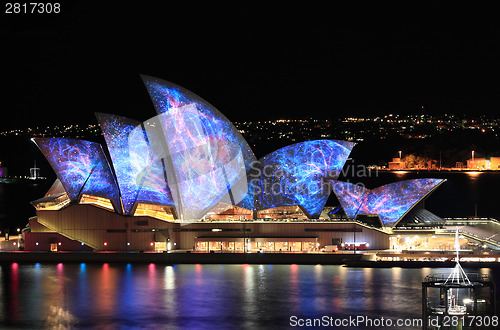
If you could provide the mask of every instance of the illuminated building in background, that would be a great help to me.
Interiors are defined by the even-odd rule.
[[[353,147],[353,142],[330,140],[315,140],[298,143],[279,149],[258,160],[246,141],[228,119],[206,101],[179,86],[152,77],[142,76],[158,115],[143,122],[111,114],[96,113],[106,145],[88,141],[64,138],[37,138],[33,140],[50,163],[58,179],[44,197],[32,202],[37,211],[37,217],[30,219],[30,232],[25,233],[26,250],[70,249],[117,250],[150,250],[193,249],[203,251],[215,250],[314,251],[335,241],[351,241],[354,229],[358,240],[368,243],[371,248],[380,249],[388,246],[387,232],[362,222],[333,221],[324,206],[331,192],[330,181],[337,179]],[[375,210],[386,226],[395,223],[408,208],[408,191],[413,191],[415,202],[430,191],[430,185],[439,185],[433,179],[429,181],[412,181],[371,195],[370,199],[386,195],[393,204]],[[357,203],[365,195],[360,192],[359,196],[352,195],[352,203]],[[342,205],[347,212],[358,204],[346,205],[347,196]],[[367,203],[365,212],[372,213],[373,204]],[[53,245],[54,239],[62,244]]]
[[[491,170],[500,170],[500,157],[490,157],[490,164]]]
[[[472,158],[467,160],[467,169],[480,170],[486,170],[491,169],[491,164],[489,160],[485,158],[479,158],[475,157],[477,158]]]
[[[401,158],[393,158],[393,160],[392,161],[388,163],[388,166],[389,170],[402,170],[406,168],[405,162],[402,161]]]

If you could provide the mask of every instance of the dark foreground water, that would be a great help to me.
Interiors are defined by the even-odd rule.
[[[273,329],[290,328],[295,319],[331,317],[338,319],[360,316],[373,319],[417,319],[421,317],[421,283],[423,278],[430,273],[448,272],[448,269],[377,269],[347,268],[339,266],[271,265],[181,265],[168,266],[155,264],[134,265],[128,264],[20,264],[0,264],[0,328],[95,328],[112,329],[135,328],[172,329]],[[488,268],[478,270],[497,278]],[[418,329],[419,327],[409,327],[391,327],[391,329]],[[359,325],[358,329],[376,329]]]

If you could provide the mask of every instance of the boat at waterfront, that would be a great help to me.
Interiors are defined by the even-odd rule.
[[[455,251],[456,249],[455,265],[449,274],[431,274],[425,277],[422,283],[422,307],[423,329],[427,329],[430,323],[428,318],[434,318],[437,322],[436,326],[431,329],[438,329],[445,324],[450,317],[457,317],[458,329],[462,329],[465,316],[480,317],[488,317],[495,314],[495,292],[493,282],[488,275],[476,273],[467,274],[461,266],[459,252],[460,250],[458,228],[457,227],[455,239]]]

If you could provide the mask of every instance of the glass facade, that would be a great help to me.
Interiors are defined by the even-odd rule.
[[[174,214],[172,208],[167,206],[151,204],[143,203],[138,203],[134,212],[134,216],[148,216],[167,221],[171,221],[175,220]]]
[[[39,200],[32,202],[32,203],[37,210],[59,210],[69,205],[71,201],[66,193],[62,193],[64,194],[60,194],[52,195],[47,198],[43,198]]]
[[[257,238],[253,239],[233,238],[199,238],[195,239],[195,250],[201,252],[277,252],[315,252],[319,251],[319,246],[316,238],[270,237],[268,238]],[[246,245],[243,241],[246,240]]]
[[[83,194],[80,199],[80,204],[88,204],[92,205],[108,210],[113,211],[114,209],[112,204],[110,200],[106,198]]]
[[[217,203],[215,207],[214,207],[208,212],[204,218],[207,220],[248,220],[253,219],[253,214],[252,210],[250,210],[233,205],[221,203]]]
[[[299,206],[295,205],[288,206],[281,206],[274,208],[265,209],[257,212],[257,218],[260,219],[308,219],[307,215],[304,212]]]

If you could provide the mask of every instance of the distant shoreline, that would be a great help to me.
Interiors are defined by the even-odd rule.
[[[13,183],[26,182],[35,183],[48,180],[48,178],[46,177],[41,177],[34,179],[32,179],[28,177],[0,177],[0,183]]]
[[[430,172],[435,173],[446,172],[467,173],[499,173],[500,175],[500,170],[490,170],[492,169],[485,170],[463,169],[444,168],[440,169],[405,169],[395,170],[385,169],[384,169],[379,168],[374,170],[378,171],[389,172],[397,173],[406,172]]]
[[[345,266],[351,268],[357,267],[360,268],[453,268],[457,263],[450,261],[441,262],[443,261],[374,261],[354,260],[346,261]],[[464,269],[471,268],[477,269],[478,268],[496,268],[500,269],[500,262],[471,262],[467,261],[465,262],[461,261],[460,263]]]
[[[370,171],[375,171],[387,173],[403,174],[408,173],[445,173],[475,173],[495,173],[500,174],[500,170],[493,170],[489,169],[485,170],[463,169],[448,168],[434,169],[408,169],[392,170],[385,168],[375,168]],[[50,179],[47,177],[39,177],[34,179],[27,177],[12,177],[8,176],[6,177],[0,177],[0,183],[17,183],[22,182],[35,183],[48,180]]]

